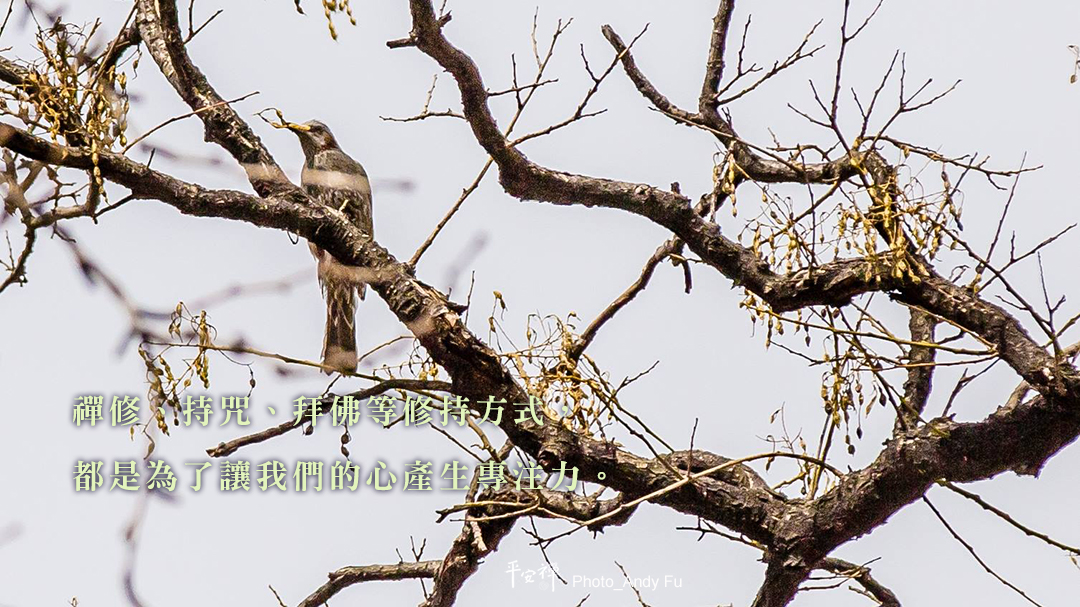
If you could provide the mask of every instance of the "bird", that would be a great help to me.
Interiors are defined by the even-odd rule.
[[[370,181],[362,165],[343,151],[328,127],[320,121],[312,120],[302,124],[290,123],[286,125],[298,138],[305,157],[305,163],[301,173],[301,184],[307,194],[319,203],[342,212],[369,240],[374,238]],[[317,275],[326,304],[326,321],[322,353],[323,369],[325,373],[342,372],[355,372],[358,364],[355,317],[358,296],[363,301],[366,291],[366,283],[357,278],[356,269],[342,263],[313,243],[309,243],[310,251],[318,262]]]

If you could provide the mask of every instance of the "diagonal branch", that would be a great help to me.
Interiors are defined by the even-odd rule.
[[[327,603],[329,599],[348,586],[370,581],[392,581],[408,579],[430,579],[435,578],[442,561],[433,560],[416,562],[403,562],[394,564],[382,565],[352,566],[342,568],[328,574],[329,580],[301,602],[298,607],[319,607]]]
[[[856,164],[847,155],[832,161],[816,163],[789,162],[764,156],[740,138],[729,122],[721,116],[713,105],[710,114],[694,113],[679,108],[658,90],[636,64],[630,50],[609,24],[602,27],[603,34],[620,57],[625,73],[638,90],[657,110],[673,119],[680,124],[702,128],[712,134],[731,151],[739,170],[736,174],[736,184],[748,179],[769,183],[783,182],[800,183],[831,183],[852,178],[858,171]]]
[[[179,22],[176,0],[137,0],[137,25],[142,38],[161,72],[183,100],[203,121],[206,139],[221,146],[242,166],[256,192],[263,196],[284,192],[294,187],[259,138],[218,93],[188,55]]]
[[[444,294],[416,279],[411,269],[374,241],[367,239],[339,210],[309,203],[303,191],[262,198],[236,191],[207,189],[175,178],[118,155],[104,152],[98,154],[98,165],[104,178],[131,189],[135,198],[159,200],[188,215],[239,220],[258,226],[291,232],[305,238],[363,274],[364,279],[452,379],[453,392],[469,399],[469,405],[482,414],[485,398],[503,399],[510,405],[499,426],[513,443],[549,470],[563,462],[578,469],[581,481],[597,482],[628,495],[646,495],[655,487],[666,487],[682,481],[665,461],[643,458],[618,447],[614,442],[589,436],[552,423],[518,422],[531,416],[516,409],[529,401],[528,394],[503,365],[499,356],[467,329],[457,311]],[[711,478],[698,478],[692,486],[681,484],[678,489],[658,493],[652,501],[730,527],[758,541],[768,542],[772,535],[768,522],[788,508],[786,502],[762,487],[752,484],[731,483]],[[43,162],[84,169],[93,163],[90,152],[64,147],[33,136],[20,129],[0,124],[0,142],[11,150]]]
[[[719,101],[718,96],[724,69],[724,59],[730,22],[734,8],[734,0],[721,0],[713,21],[713,28],[705,70],[705,74],[699,98],[699,114],[709,120],[714,116],[718,116]]]
[[[500,169],[500,181],[505,191],[519,199],[622,209],[642,216],[670,230],[704,261],[781,312],[811,305],[846,305],[854,296],[871,291],[896,291],[898,299],[949,319],[995,345],[1005,361],[1038,390],[1049,390],[1059,396],[1080,400],[1080,376],[1072,366],[1056,359],[1035,343],[1016,319],[1000,308],[938,275],[923,260],[912,260],[924,276],[897,274],[891,264],[878,259],[842,260],[793,273],[794,281],[777,274],[751,250],[722,236],[717,225],[699,216],[685,196],[651,186],[554,171],[531,162],[502,136],[487,104],[488,94],[475,62],[445,38],[430,0],[409,0],[413,24],[412,36],[417,47],[454,76],[461,94],[463,111],[479,144],[490,154]],[[887,191],[896,187],[895,172],[874,150],[853,156],[848,165],[856,166],[865,186]],[[834,171],[846,165],[837,163]]]
[[[413,21],[412,39],[416,46],[454,76],[461,95],[463,112],[478,142],[493,159],[500,170],[500,182],[506,192],[520,199],[544,201],[562,205],[598,206],[623,210],[642,216],[668,229],[706,262],[764,299],[777,310],[791,310],[808,305],[843,305],[862,292],[893,289],[897,282],[888,269],[865,259],[846,260],[798,273],[796,279],[789,281],[776,274],[752,251],[722,236],[718,226],[697,214],[689,199],[681,194],[646,185],[556,171],[533,163],[518,149],[510,144],[499,129],[487,103],[489,95],[476,65],[468,56],[445,39],[430,0],[409,0]],[[772,161],[775,165],[767,163],[760,173],[775,177],[794,176],[801,182],[805,171],[792,169],[785,163]],[[815,176],[825,180],[841,174],[850,163],[826,163],[813,169]]]
[[[912,428],[917,424],[931,393],[936,348],[912,344],[908,350],[907,358],[908,370],[907,378],[903,386],[904,392],[904,400],[896,424],[896,432]],[[919,309],[911,308],[909,312],[909,324],[910,338],[913,344],[925,343],[934,344],[934,331],[939,321],[934,317]]]
[[[572,362],[580,359],[581,355],[591,343],[600,329],[641,292],[647,287],[657,266],[668,257],[678,254],[683,245],[676,237],[661,244],[645,264],[637,280],[621,294],[592,321],[574,344],[568,349],[567,356]]]
[[[894,593],[871,576],[869,568],[837,558],[825,558],[816,567],[836,574],[847,577],[858,583],[868,595],[879,603],[880,607],[901,607],[899,600]]]
[[[687,125],[693,124],[699,121],[697,115],[682,109],[672,102],[657,89],[638,67],[628,47],[610,25],[604,25],[601,29],[602,33],[620,57],[625,72],[640,93],[659,111]]]
[[[769,557],[764,580],[751,607],[782,607],[788,604],[796,594],[800,585],[812,571],[812,567],[808,565],[804,559],[798,558],[785,559]]]
[[[984,570],[1001,583],[1018,594],[1030,603],[1038,607],[1042,607],[1041,604],[1035,601],[1020,588],[1006,579],[995,571],[978,555],[973,546],[963,539],[948,522],[936,507],[924,496],[922,499],[946,529],[952,537],[964,547]]]

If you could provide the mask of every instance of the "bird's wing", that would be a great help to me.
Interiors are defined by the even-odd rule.
[[[373,238],[373,225],[371,191],[366,173],[361,165],[338,149],[318,154],[309,165],[305,166],[301,176],[301,182],[308,194],[323,204],[341,211],[369,238]],[[329,254],[313,251],[320,262],[320,281],[326,289],[325,281],[328,275],[333,272],[333,264],[337,263]],[[360,299],[364,299],[367,286],[361,283],[357,285]]]
[[[369,180],[362,166],[342,152],[336,150],[317,155],[311,166],[304,167],[300,180],[310,195],[316,198],[322,203],[342,211],[354,224],[370,237],[373,237],[373,228],[371,190]]]

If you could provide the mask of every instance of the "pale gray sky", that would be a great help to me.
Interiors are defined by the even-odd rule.
[[[63,242],[42,238],[29,264],[29,285],[0,295],[0,398],[7,416],[0,437],[0,605],[123,605],[124,527],[139,503],[132,493],[75,494],[70,473],[76,460],[138,459],[145,446],[116,428],[74,428],[70,411],[77,395],[145,394],[144,368],[125,336],[126,314],[103,289],[87,287]],[[373,177],[376,233],[382,246],[407,259],[482,165],[485,157],[463,123],[449,119],[403,124],[379,120],[418,112],[437,66],[415,49],[387,50],[385,41],[408,33],[407,2],[353,2],[358,26],[337,19],[339,41],[330,40],[319,6],[306,1],[307,16],[297,15],[291,0],[198,2],[197,16],[227,8],[191,45],[192,56],[226,99],[261,91],[238,107],[295,181],[303,158],[294,137],[251,116],[270,105],[298,120],[320,118]],[[1080,42],[1080,6],[1073,2],[892,2],[885,6],[848,56],[846,86],[872,92],[896,48],[904,51],[911,83],[932,77],[937,91],[962,78],[956,92],[926,111],[901,118],[893,135],[951,154],[980,151],[1002,168],[1041,164],[1046,168],[1022,179],[1008,224],[1022,250],[1080,218],[1072,183],[1078,155],[1080,84],[1069,86],[1072,56],[1066,46]],[[174,503],[152,502],[141,532],[135,582],[145,605],[275,605],[268,583],[294,605],[341,566],[393,562],[408,553],[410,537],[427,541],[426,558],[440,558],[461,525],[435,522],[434,509],[449,506],[454,496],[378,493],[225,495],[213,487],[194,494],[184,469]],[[698,418],[696,445],[733,458],[770,449],[765,437],[782,431],[768,416],[784,404],[788,430],[815,441],[820,425],[819,370],[763,344],[726,277],[695,267],[693,294],[682,294],[682,272],[664,263],[647,291],[603,330],[590,351],[618,379],[661,364],[624,394],[622,401],[676,446],[685,447]],[[502,292],[509,306],[502,325],[519,340],[529,313],[593,316],[628,285],[666,234],[645,220],[622,212],[521,202],[502,193],[492,173],[420,263],[418,276],[462,300],[476,271],[470,327],[484,338],[494,289]],[[311,272],[290,291],[217,303],[207,310],[223,341],[242,334],[253,347],[303,358],[318,357],[324,313],[307,246],[291,244],[285,234],[228,221],[187,218],[161,203],[140,200],[101,219],[68,224],[82,246],[144,306],[164,310],[231,286]],[[526,114],[519,133],[569,116],[588,86],[577,48],[582,43],[593,65],[605,65],[612,55],[598,28],[609,22],[626,40],[650,24],[634,52],[640,66],[670,98],[686,107],[696,102],[715,1],[662,2],[543,2],[538,27],[546,38],[558,19],[574,18],[550,71],[560,82],[542,89]],[[659,507],[645,506],[626,524],[595,537],[581,532],[553,544],[548,553],[565,577],[609,578],[621,589],[617,559],[633,577],[681,577],[681,587],[642,591],[650,605],[747,605],[759,586],[764,567],[747,547],[675,530],[695,520]],[[621,72],[615,72],[594,103],[610,111],[525,147],[530,157],[553,168],[665,186],[677,180],[692,197],[710,189],[714,140],[652,113]],[[808,79],[828,89],[834,67],[841,2],[772,2],[740,3],[734,22],[754,11],[748,57],[763,63],[786,55],[819,18],[822,53],[730,107],[740,135],[759,144],[831,141],[786,107],[813,108]],[[908,605],[964,604],[1021,605],[1027,602],[987,575],[921,504],[913,504],[868,536],[840,548],[837,557],[873,564],[873,573]],[[1074,604],[1080,572],[1065,556],[940,489],[930,496],[990,565],[1046,606]],[[991,502],[1065,543],[1080,544],[1077,448],[1073,445],[1051,461],[1038,479],[1008,475],[972,487]],[[508,87],[512,52],[528,64],[534,3],[452,0],[447,36],[477,60],[490,88]],[[574,605],[588,593],[590,606],[634,604],[629,591],[517,583],[511,594],[508,567],[539,568],[544,560],[519,526],[461,592],[459,604]],[[248,189],[241,171],[220,150],[202,143],[202,125],[189,119],[158,132],[149,141],[205,160],[155,160],[155,167],[208,186]],[[416,458],[441,462],[462,456],[434,432],[405,428],[379,431],[366,419],[353,436],[352,455],[363,468],[380,458],[397,471]],[[284,421],[289,400],[324,390],[327,380],[315,371],[280,377],[276,365],[257,360],[251,430]],[[139,133],[187,110],[145,56],[136,81],[130,133]],[[240,451],[238,458],[333,461],[339,435],[322,426],[310,437],[296,433]],[[222,428],[179,428],[156,449],[176,469],[205,458],[204,449],[243,433],[233,425]],[[971,241],[986,246],[1005,196],[971,179],[963,216]],[[1076,313],[1078,237],[1069,234],[1044,256],[1051,292],[1072,296],[1066,311]],[[967,390],[954,409],[960,419],[976,419],[1002,402],[1017,380],[1002,368]],[[407,604],[421,600],[416,581],[356,585],[332,600],[333,604]],[[359,313],[361,351],[405,332],[377,297],[368,297]],[[869,462],[893,425],[891,410],[874,409],[855,457],[837,456],[834,465],[857,467]],[[100,18],[113,33],[131,8],[123,1],[71,0],[64,16],[75,23]],[[247,393],[248,370],[213,357],[210,396]],[[800,594],[798,607],[868,605],[868,600],[844,589]],[[0,42],[7,57],[32,55],[30,31],[10,27]],[[928,412],[939,414],[957,373],[942,372]],[[450,77],[442,76],[432,109],[454,105],[457,95]],[[750,192],[738,218],[722,212],[723,230],[737,234],[756,198]],[[1012,277],[1033,293],[1037,276],[1029,265]],[[506,98],[494,106],[505,123],[512,108]],[[768,478],[777,482],[792,470],[779,465]],[[866,14],[874,3],[855,2],[855,13]],[[401,179],[416,184],[409,192],[393,187]],[[627,437],[626,446],[645,454],[643,445]],[[540,521],[548,533],[565,527]]]

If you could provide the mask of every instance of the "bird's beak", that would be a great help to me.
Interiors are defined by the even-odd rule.
[[[310,131],[311,127],[306,125],[286,122],[284,123],[284,127],[295,132],[300,133],[305,133]]]

